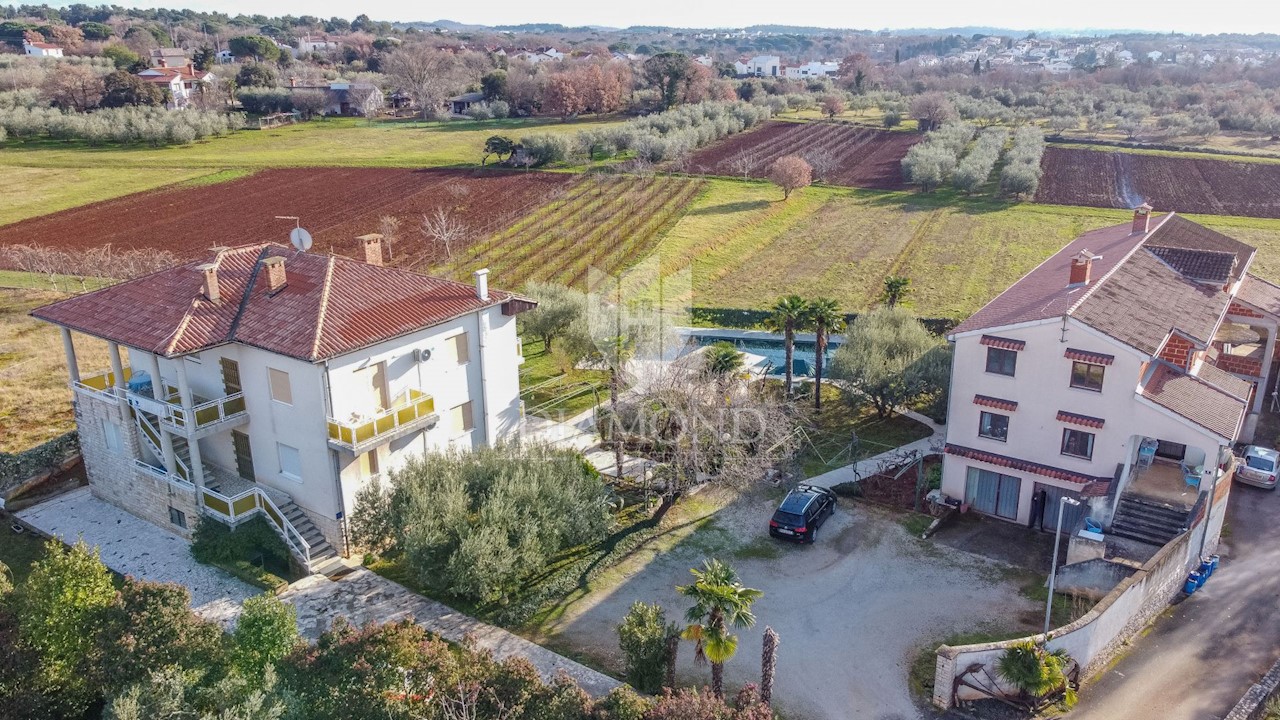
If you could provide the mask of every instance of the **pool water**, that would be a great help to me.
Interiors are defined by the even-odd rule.
[[[764,357],[771,368],[768,372],[782,374],[785,361],[785,352],[784,341],[761,339],[742,340],[695,334],[692,338],[698,346],[706,346],[722,342],[730,342],[743,352]],[[811,377],[813,373],[813,366],[816,356],[815,343],[796,341],[793,350],[793,375],[800,377]],[[839,345],[829,342],[824,358],[824,369],[829,368],[832,354]]]

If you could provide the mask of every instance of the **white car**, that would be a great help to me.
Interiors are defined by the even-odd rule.
[[[1252,445],[1246,447],[1238,465],[1237,478],[1240,482],[1258,487],[1269,489],[1275,489],[1277,482],[1277,477],[1280,472],[1280,454],[1276,450]]]

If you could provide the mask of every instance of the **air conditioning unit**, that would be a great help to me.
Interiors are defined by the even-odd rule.
[[[432,354],[430,348],[420,348],[414,350],[414,358],[417,363],[426,363],[430,358]]]

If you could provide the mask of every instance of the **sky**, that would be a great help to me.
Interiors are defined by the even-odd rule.
[[[184,7],[200,10],[250,14],[256,13],[351,17],[362,12],[376,20],[403,21],[448,19],[470,24],[499,25],[537,22],[618,27],[641,25],[706,28],[777,24],[880,30],[896,28],[990,26],[1018,29],[1138,29],[1162,32],[1211,33],[1280,33],[1280,4],[1272,0],[1127,0],[1068,0],[1064,2],[1029,0],[829,0],[793,5],[775,0],[641,0],[635,3],[612,0],[470,0],[454,3],[428,3],[399,0],[274,0],[268,4],[257,0],[117,0],[118,4],[140,7]]]

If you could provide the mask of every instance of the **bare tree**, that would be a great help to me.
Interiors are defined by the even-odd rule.
[[[835,152],[829,147],[815,147],[805,151],[802,157],[810,165],[814,179],[828,181],[831,174],[839,167],[839,159]]]
[[[394,261],[394,245],[399,240],[400,221],[398,217],[391,215],[385,215],[379,218],[379,232],[383,237],[383,244],[388,248],[388,261]]]
[[[389,54],[383,62],[383,71],[394,78],[404,91],[410,95],[419,108],[423,119],[431,119],[442,114],[446,100],[463,83],[457,62],[452,54],[423,44],[416,44],[398,49]]]
[[[744,180],[749,178],[751,173],[759,162],[756,153],[744,150],[733,157],[730,161],[730,167],[736,175],[740,175]]]
[[[368,119],[373,119],[382,108],[384,101],[383,93],[376,87],[371,84],[354,84],[348,91],[348,95],[359,111],[362,116]]]
[[[472,193],[470,189],[466,184],[455,182],[447,185],[446,190],[455,200],[460,202],[466,198]]]
[[[420,227],[423,234],[439,246],[443,247],[448,258],[453,259],[453,245],[466,237],[468,230],[465,224],[452,213],[444,208],[438,208],[432,213],[423,215]]]

